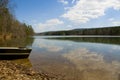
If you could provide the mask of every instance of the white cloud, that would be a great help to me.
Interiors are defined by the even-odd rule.
[[[58,1],[66,5],[68,4],[68,1],[66,0],[60,0]]]
[[[120,50],[120,47],[116,45],[115,45],[112,47],[113,51],[116,50]]]
[[[71,4],[72,2],[72,4],[76,4],[77,1],[80,1],[78,0],[72,0]]]
[[[75,3],[76,0],[72,0],[72,3]]]
[[[114,8],[112,9],[119,10],[120,8],[120,0],[77,0],[76,4],[68,10],[67,9],[66,13],[63,14],[62,17],[74,22],[79,23],[85,23],[91,19],[94,19],[99,17],[105,15],[105,11],[109,8]],[[74,0],[73,1],[74,3]]]
[[[113,19],[115,18],[109,18],[111,19],[107,19],[115,26],[120,26],[120,21]]]
[[[39,26],[45,27],[56,26],[64,23],[62,22],[64,21],[60,21],[59,19],[52,19],[48,20],[44,23],[40,23]]]
[[[63,48],[59,46],[56,46],[50,43],[49,42],[49,46],[48,44],[44,44],[44,42],[42,43],[43,42],[39,43],[39,48],[44,48],[48,51],[54,52],[58,52],[62,50]]]
[[[38,32],[49,31],[49,29],[53,29],[51,28],[56,27],[60,25],[64,24],[64,22],[56,18],[55,19],[51,19],[46,21],[45,23],[41,23],[35,24],[36,28],[36,30],[34,31]]]
[[[92,79],[95,80],[115,80],[119,77],[115,75],[117,74],[115,73],[120,72],[120,62],[116,60],[112,60],[112,62],[107,62],[104,58],[105,56],[95,52],[92,52],[88,50],[83,48],[83,49],[81,48],[77,48],[79,49],[73,50],[65,54],[62,55],[66,58],[68,59],[66,60],[68,60],[75,65],[78,71],[83,72],[83,78],[80,79],[85,80],[91,79],[92,80]],[[96,76],[91,76],[91,75],[95,75]],[[99,79],[96,78],[99,77]]]
[[[112,21],[113,25],[118,26],[120,26],[120,21],[113,21],[113,23]]]

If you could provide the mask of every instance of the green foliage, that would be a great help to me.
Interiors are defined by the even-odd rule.
[[[49,32],[39,33],[36,35],[120,35],[120,26],[113,26],[115,27],[110,27],[98,28],[84,29],[79,29],[64,31]]]
[[[11,14],[13,13],[10,13],[10,10],[8,6],[9,2],[9,0],[0,0],[0,38],[2,36],[3,37],[10,36],[16,38],[26,37],[30,35],[33,35],[34,31],[33,32],[32,26],[28,25],[24,24],[26,23],[21,23],[17,20],[15,19],[17,18],[13,18],[15,17]]]
[[[33,35],[34,33],[33,29],[31,25],[27,25],[29,26],[26,25],[26,33],[28,35]]]

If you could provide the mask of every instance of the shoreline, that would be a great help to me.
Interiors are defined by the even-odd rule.
[[[11,62],[13,61],[5,60],[0,60],[0,80],[59,80],[54,76],[49,76],[49,75],[42,72],[38,72],[36,71],[32,68],[30,68],[26,66],[15,63]]]

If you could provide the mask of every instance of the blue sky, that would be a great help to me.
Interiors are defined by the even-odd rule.
[[[22,22],[24,22],[28,24],[32,25],[35,32],[42,32],[51,31],[62,30],[66,30],[78,28],[92,28],[99,27],[116,26],[120,26],[120,0],[13,0],[16,5],[15,11],[15,15],[18,20]]]

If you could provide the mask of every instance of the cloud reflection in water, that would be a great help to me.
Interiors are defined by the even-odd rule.
[[[40,43],[39,44],[39,48],[44,48],[48,51],[53,52],[58,52],[62,50],[63,48],[59,46],[56,46],[52,44],[51,45]]]
[[[73,51],[71,51],[68,53],[62,55],[69,60],[74,64],[75,64],[77,69],[82,73],[82,80],[119,80],[120,72],[120,62],[116,61],[113,61],[110,63],[105,62],[104,58],[103,58],[104,56],[100,54],[94,52],[90,52],[90,51],[84,48],[80,48]]]

